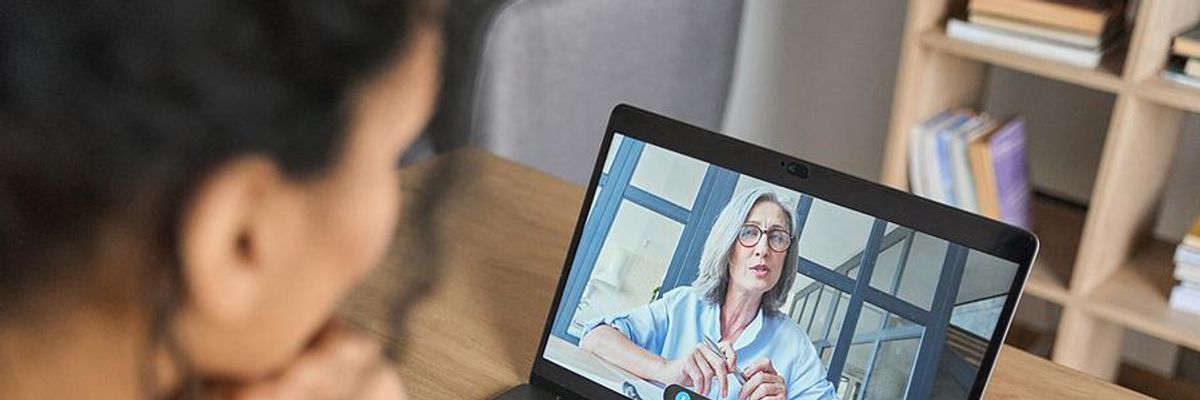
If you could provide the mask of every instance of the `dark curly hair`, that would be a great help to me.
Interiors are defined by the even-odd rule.
[[[340,0],[99,0],[91,1],[9,0],[0,3],[0,321],[6,321],[26,299],[46,285],[85,278],[101,221],[124,215],[148,215],[154,242],[147,244],[172,264],[151,270],[158,293],[144,294],[160,316],[178,301],[181,284],[176,257],[176,219],[188,189],[210,169],[239,155],[256,154],[272,158],[292,177],[300,180],[321,173],[339,149],[347,124],[346,98],[356,86],[370,79],[404,52],[415,25],[434,11],[430,1]]]

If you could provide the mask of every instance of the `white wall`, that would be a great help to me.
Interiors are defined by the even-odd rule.
[[[887,126],[905,7],[904,1],[854,0],[829,1],[751,0],[746,3],[730,101],[727,107],[724,132],[860,176],[873,179],[879,175],[884,133]]]
[[[737,63],[723,130],[729,134],[872,180],[879,176],[907,2],[899,0],[747,0],[744,14]],[[1028,121],[1033,184],[1039,189],[1084,203],[1090,195],[1113,97],[1109,95],[1000,69],[993,69],[984,103],[989,112],[1020,112]],[[1161,237],[1179,237],[1191,217],[1200,212],[1200,119],[1193,115],[1187,121],[1158,228]],[[1127,348],[1126,355],[1157,353]]]

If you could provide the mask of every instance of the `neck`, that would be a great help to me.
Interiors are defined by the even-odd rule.
[[[12,319],[0,327],[0,398],[64,398],[131,399],[158,397],[158,393],[147,394],[146,372],[154,372],[156,382],[171,381],[163,368],[145,369],[164,364],[165,352],[160,349],[152,349],[146,338],[145,324],[133,317],[118,317],[85,305],[73,307],[39,307],[40,315]],[[156,362],[149,364],[147,354],[153,350]]]
[[[753,320],[758,314],[761,302],[761,294],[745,292],[730,288],[726,292],[725,298],[721,308],[721,331],[722,339],[733,343],[741,333]]]

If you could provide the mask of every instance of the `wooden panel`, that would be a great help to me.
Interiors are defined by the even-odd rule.
[[[1148,80],[1156,76],[1165,64],[1173,36],[1196,23],[1200,16],[1200,1],[1192,0],[1141,0],[1142,5],[1139,11],[1130,43],[1129,61],[1123,73],[1129,82],[1140,82]]]
[[[1084,400],[1107,399],[1149,399],[1143,395],[1079,373],[1064,367],[1052,364],[1025,352],[1006,346],[1000,354],[998,363],[1000,364],[993,376],[993,383],[986,392],[985,399],[1077,399]],[[1037,368],[1006,368],[1007,365],[1018,366],[1037,366]],[[1044,382],[1056,382],[1050,387],[1045,387]]]
[[[1106,141],[1076,263],[1071,280],[1071,290],[1085,295],[1110,276],[1127,258],[1133,241],[1144,232],[1153,216],[1165,182],[1179,135],[1182,112],[1123,95],[1118,99]]]
[[[921,42],[933,51],[940,52],[1008,68],[1033,75],[1071,83],[1105,92],[1116,93],[1124,88],[1125,84],[1118,75],[1124,60],[1124,52],[1117,49],[1105,57],[1100,68],[1095,69],[1083,68],[1036,57],[954,39],[947,36],[941,28],[925,32],[921,37]]]
[[[1150,396],[1161,399],[1200,399],[1200,385],[1181,379],[1163,376],[1138,366],[1123,363],[1119,371],[1117,382],[1123,386]]]
[[[1200,113],[1200,89],[1197,89],[1166,81],[1157,76],[1135,85],[1135,93],[1145,99],[1155,103],[1188,111],[1194,113]]]
[[[1108,381],[1115,380],[1120,358],[1120,352],[1124,331],[1120,326],[1089,314],[1075,305],[1068,305],[1064,308],[1054,346],[1052,359],[1056,362]]]
[[[1195,350],[1200,350],[1200,315],[1174,310],[1168,306],[1169,291],[1175,283],[1172,273],[1174,268],[1172,259],[1175,245],[1158,241],[1151,241],[1139,249],[1126,265],[1121,268],[1087,297],[1085,303],[1089,311],[1100,317],[1172,343],[1176,343]]]
[[[1062,305],[1067,303],[1069,295],[1067,285],[1075,259],[1084,220],[1084,211],[1064,205],[1042,200],[1034,202],[1034,233],[1039,237],[1041,244],[1039,254],[1031,271],[1029,281],[1026,286],[1026,291],[1031,295]]]

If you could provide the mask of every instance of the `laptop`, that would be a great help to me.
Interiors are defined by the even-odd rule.
[[[502,394],[499,399],[737,399],[743,397],[776,399],[980,399],[983,395],[1038,248],[1038,239],[1028,231],[842,173],[834,170],[624,104],[612,111],[528,383]]]

